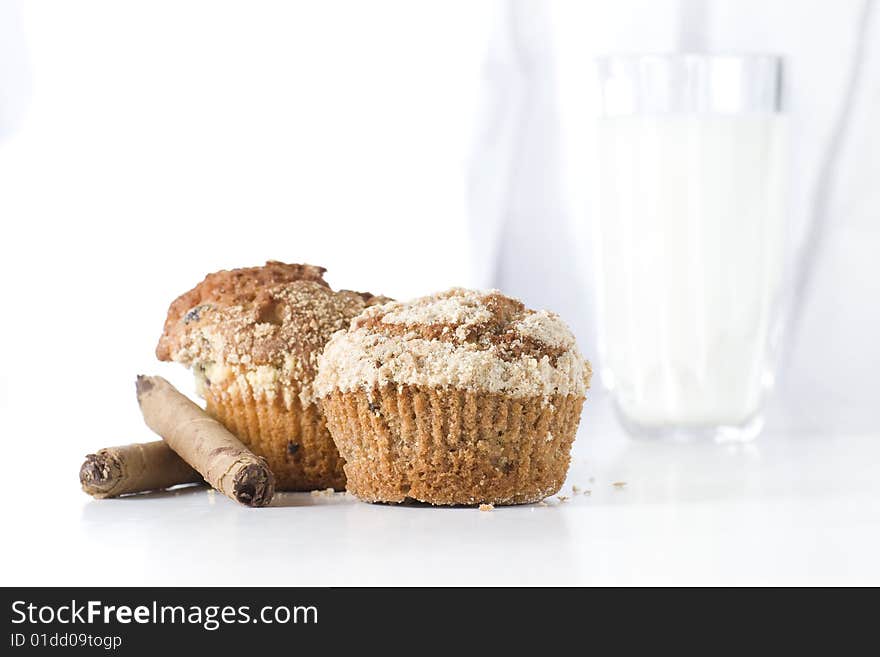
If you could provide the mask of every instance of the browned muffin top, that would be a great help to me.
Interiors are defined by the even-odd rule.
[[[312,281],[329,289],[329,285],[322,279],[326,268],[305,264],[288,264],[276,261],[268,261],[265,266],[223,270],[209,274],[196,287],[178,297],[170,306],[162,335],[156,349],[157,358],[164,361],[174,360],[172,353],[189,331],[191,323],[198,322],[202,310],[219,307],[261,307],[267,304],[267,289],[277,284],[299,281]]]
[[[547,356],[553,365],[566,348],[566,335],[553,337],[537,335],[528,329],[531,323],[525,320],[536,312],[527,309],[521,301],[504,295],[495,290],[484,293],[470,294],[464,289],[455,289],[433,296],[428,304],[424,298],[408,304],[379,308],[355,319],[352,328],[364,328],[371,332],[391,336],[415,338],[461,344],[468,343],[482,349],[494,348],[498,357],[510,361],[525,355],[538,359]]]
[[[320,361],[320,370],[316,386],[321,397],[336,389],[345,391],[360,387],[370,388],[390,383],[430,386],[443,386],[527,396],[562,394],[583,395],[589,383],[590,367],[579,353],[572,332],[553,312],[528,310],[522,303],[495,290],[484,292],[456,288],[445,292],[404,303],[391,303],[367,309],[353,321],[349,332],[335,336],[328,344]]]
[[[266,266],[220,272],[210,275],[200,284],[172,303],[157,350],[159,359],[177,361],[193,368],[203,385],[219,384],[247,388],[254,394],[278,395],[298,395],[304,404],[312,402],[311,384],[317,372],[317,358],[331,334],[348,326],[351,319],[372,304],[386,302],[386,298],[346,290],[334,292],[322,278],[323,268],[309,265],[290,265],[270,261]]]

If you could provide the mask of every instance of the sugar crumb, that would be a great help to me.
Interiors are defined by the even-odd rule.
[[[494,509],[494,505],[492,504],[480,504],[478,509],[482,512],[486,512],[493,511]]]
[[[330,487],[322,490],[312,490],[310,494],[316,497],[320,496],[321,497],[326,497],[333,496],[336,492],[334,488]]]

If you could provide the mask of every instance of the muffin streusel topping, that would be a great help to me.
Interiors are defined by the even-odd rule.
[[[169,308],[163,332],[156,349],[156,355],[161,361],[176,360],[173,355],[188,338],[189,329],[198,324],[202,310],[218,307],[241,307],[258,306],[264,303],[265,290],[275,285],[297,281],[312,281],[329,289],[329,285],[322,279],[326,268],[305,264],[289,264],[270,260],[263,266],[218,271],[207,275],[204,280],[191,290],[179,296]]]
[[[554,312],[528,310],[520,301],[505,296],[496,290],[483,292],[454,288],[449,291],[404,303],[396,302],[368,308],[352,321],[349,331],[335,334],[319,359],[319,371],[315,386],[318,396],[324,396],[337,389],[344,391],[394,384],[449,387],[509,394],[517,397],[548,396],[556,394],[584,396],[591,376],[590,366],[579,353],[571,331]]]
[[[200,284],[173,302],[157,350],[160,360],[174,360],[194,369],[203,392],[206,386],[223,382],[228,389],[250,390],[254,395],[273,397],[280,394],[287,400],[296,394],[305,406],[314,402],[312,384],[317,372],[317,358],[330,336],[348,325],[351,319],[372,303],[388,301],[383,297],[349,291],[334,292],[322,278],[323,268],[306,265],[290,265],[271,261],[264,267],[219,272],[210,275]]]

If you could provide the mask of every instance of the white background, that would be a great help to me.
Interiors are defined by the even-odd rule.
[[[156,362],[153,353],[168,303],[210,271],[275,259],[324,265],[330,284],[406,298],[456,285],[495,286],[569,318],[588,357],[594,356],[590,296],[582,243],[591,191],[586,170],[589,56],[599,50],[663,50],[682,46],[693,2],[555,3],[535,12],[526,3],[356,2],[0,2],[0,284],[3,297],[0,382],[6,537],[0,548],[1,584],[879,583],[880,489],[876,371],[880,367],[878,283],[878,134],[870,119],[880,100],[877,47],[863,54],[867,67],[835,170],[832,210],[803,319],[790,338],[793,353],[765,435],[748,447],[644,445],[622,437],[598,389],[587,402],[564,503],[482,512],[363,505],[346,496],[282,495],[277,508],[252,512],[201,491],[104,502],[92,501],[78,490],[77,471],[84,454],[99,447],[151,439],[133,400],[135,373],[160,373],[191,393],[190,376],[179,367]],[[796,30],[783,2],[713,3],[707,38],[718,48],[780,50],[792,58],[800,150],[793,154],[793,216],[803,225],[808,219],[850,65],[861,2],[803,2]],[[571,496],[572,484],[593,494]]]

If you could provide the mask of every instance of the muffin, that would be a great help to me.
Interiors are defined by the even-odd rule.
[[[368,308],[353,320],[349,329],[332,336],[319,360],[319,371],[315,384],[329,429],[345,463],[348,490],[365,501],[402,502],[408,498],[437,505],[512,504],[535,502],[555,493],[562,487],[591,374],[590,364],[583,359],[567,326],[552,312],[527,310],[521,302],[494,291],[482,292],[456,289],[404,303],[388,303]]]
[[[264,457],[275,476],[278,490],[301,490],[346,486],[342,463],[315,398],[313,384],[317,368],[317,358],[331,334],[348,326],[351,320],[372,303],[388,299],[349,291],[334,292],[323,279],[324,268],[309,265],[268,262],[265,266],[216,272],[207,276],[204,281],[172,302],[156,352],[159,360],[179,362],[193,369],[199,393],[206,399],[206,408],[256,454]]]

